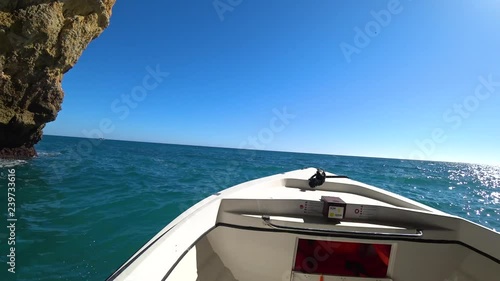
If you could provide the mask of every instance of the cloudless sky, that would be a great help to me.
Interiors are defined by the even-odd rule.
[[[357,1],[182,0],[132,1],[117,0],[109,28],[88,46],[76,65],[64,76],[65,99],[57,120],[45,126],[44,134],[84,137],[88,136],[140,141],[331,154],[469,162],[500,165],[500,1],[411,1],[407,0]],[[155,68],[170,75],[155,80],[148,76]],[[124,97],[133,93],[140,99],[125,102]]]

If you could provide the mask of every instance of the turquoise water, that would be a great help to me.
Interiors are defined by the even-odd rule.
[[[216,191],[248,180],[305,167],[317,167],[386,189],[452,214],[458,215],[498,231],[500,227],[500,167],[467,164],[383,159],[227,149],[105,140],[94,144],[86,139],[46,136],[38,146],[39,157],[28,161],[0,161],[0,212],[2,220],[0,234],[0,280],[103,280],[170,221],[193,204]],[[9,167],[16,170],[16,274],[8,273],[7,257],[9,253],[7,243],[7,176]]]

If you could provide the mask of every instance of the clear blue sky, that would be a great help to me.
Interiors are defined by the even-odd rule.
[[[47,125],[45,134],[73,136],[102,136],[107,139],[114,139],[332,154],[470,162],[500,165],[500,23],[500,3],[496,1],[387,1],[314,1],[220,0],[172,1],[130,1],[118,0],[108,29],[88,47],[76,65],[64,76],[65,99],[57,120]],[[148,73],[158,68],[156,79]]]

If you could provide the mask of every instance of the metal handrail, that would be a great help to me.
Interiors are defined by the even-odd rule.
[[[263,215],[262,218],[263,222],[268,226],[273,228],[278,229],[293,231],[300,231],[314,233],[321,233],[346,235],[346,234],[350,235],[371,236],[380,236],[403,237],[412,237],[414,238],[423,236],[423,231],[416,228],[416,233],[393,233],[387,232],[365,231],[355,231],[326,229],[316,228],[299,227],[283,226],[278,225],[271,222],[270,216]]]

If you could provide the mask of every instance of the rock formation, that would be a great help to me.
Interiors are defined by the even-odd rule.
[[[0,0],[0,158],[23,158],[35,156],[36,152],[33,146],[42,138],[42,130],[46,123],[54,120],[60,110],[64,94],[61,85],[63,74],[71,69],[89,43],[98,36],[109,24],[111,13],[115,0]]]

